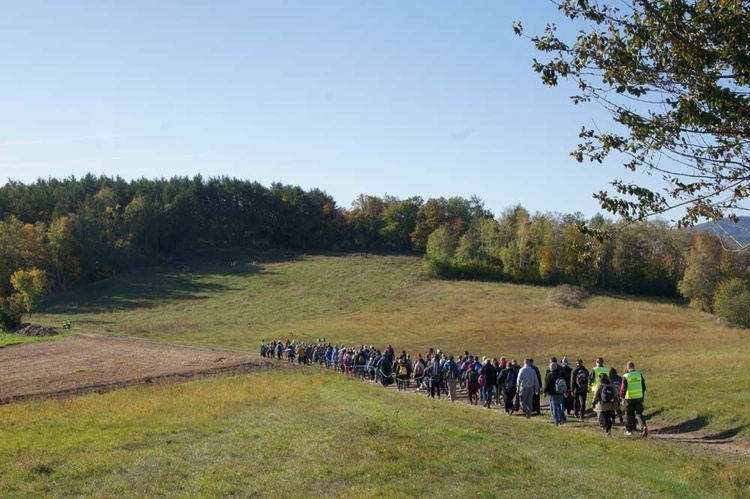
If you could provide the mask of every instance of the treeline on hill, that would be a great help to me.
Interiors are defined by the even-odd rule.
[[[713,235],[671,229],[663,220],[625,225],[598,216],[588,221],[579,214],[530,213],[520,205],[510,208],[496,218],[479,198],[407,198],[359,196],[349,210],[341,207],[325,192],[276,183],[267,188],[258,183],[230,178],[177,177],[168,179],[126,181],[121,178],[89,175],[82,178],[40,180],[28,185],[10,181],[0,191],[0,319],[8,324],[38,303],[39,270],[46,276],[48,290],[60,290],[91,282],[134,268],[163,262],[194,249],[210,247],[277,248],[306,251],[392,251],[424,254],[425,269],[436,276],[552,285],[567,284],[638,294],[673,297],[681,294],[703,310],[728,310],[714,298],[726,295],[732,304],[746,298],[750,306],[750,293],[744,285],[749,263],[744,254],[723,251],[719,239]],[[601,243],[578,230],[583,221],[593,228],[611,231],[612,237]]]

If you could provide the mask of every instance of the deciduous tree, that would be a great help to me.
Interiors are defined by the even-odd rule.
[[[17,294],[22,298],[24,310],[29,313],[29,318],[48,291],[46,272],[39,269],[31,269],[29,270],[19,270],[13,273],[10,279],[13,286]]]
[[[530,38],[537,49],[551,57],[545,61],[534,60],[533,67],[545,85],[556,86],[561,79],[571,79],[579,86],[572,102],[596,102],[610,113],[616,125],[609,131],[583,127],[580,136],[582,141],[572,155],[581,163],[585,158],[600,163],[610,156],[624,159],[624,167],[663,176],[665,191],[619,180],[612,182],[614,193],[602,191],[594,195],[605,209],[629,219],[641,218],[682,206],[686,208],[677,221],[687,226],[704,217],[715,220],[736,213],[750,193],[750,3],[739,0],[640,0],[606,3],[593,0],[560,0],[556,5],[573,26],[583,28],[573,41],[559,35],[555,24],[548,25],[544,33]],[[513,26],[517,34],[524,34],[520,22]]]

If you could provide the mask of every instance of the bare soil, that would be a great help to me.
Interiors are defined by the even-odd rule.
[[[95,392],[103,392],[131,385],[169,381],[185,380],[200,376],[278,368],[279,364],[249,353],[218,349],[167,344],[132,338],[113,337],[90,334],[79,334],[54,341],[45,341],[14,346],[0,349],[0,404],[40,397],[58,397]]]

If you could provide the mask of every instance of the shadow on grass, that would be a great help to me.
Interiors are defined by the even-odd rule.
[[[675,425],[662,427],[658,432],[662,434],[676,434],[689,433],[701,430],[709,424],[708,419],[703,416],[698,416],[694,418]]]
[[[717,433],[709,435],[704,436],[702,440],[709,441],[720,441],[732,439],[748,428],[748,425],[742,425],[737,427],[733,428]]]
[[[251,277],[255,275],[270,275],[274,273],[264,269],[264,264],[298,261],[300,256],[283,252],[247,252],[218,250],[214,252],[202,252],[189,259],[184,259],[171,265],[136,271],[107,279],[73,291],[57,294],[50,298],[41,313],[64,314],[71,316],[133,310],[143,308],[152,308],[166,301],[179,300],[204,300],[209,298],[211,294],[231,290],[229,280],[222,282],[222,277]]]
[[[699,416],[690,420],[674,425],[664,427],[658,430],[658,434],[669,435],[674,435],[687,434],[699,431],[706,427],[709,422],[707,418],[703,416]],[[740,426],[716,433],[699,436],[689,440],[693,442],[710,443],[721,443],[732,439],[748,428],[748,425],[740,425]]]

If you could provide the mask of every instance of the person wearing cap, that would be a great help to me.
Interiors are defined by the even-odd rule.
[[[589,388],[589,374],[584,364],[582,359],[577,359],[577,364],[571,374],[569,387],[571,391],[574,404],[574,416],[584,420],[586,408],[586,401]]]
[[[648,427],[643,412],[643,403],[645,395],[646,387],[645,381],[642,374],[636,370],[633,362],[629,361],[626,366],[626,372],[623,376],[620,391],[620,396],[625,400],[626,422],[626,428],[625,435],[629,436],[637,431],[636,424],[636,416],[637,416],[641,426],[642,437],[648,436]]]
[[[609,374],[609,368],[604,366],[604,361],[602,357],[598,357],[596,361],[596,366],[589,375],[590,390],[592,393],[596,392],[597,385],[599,377],[602,373]]]

